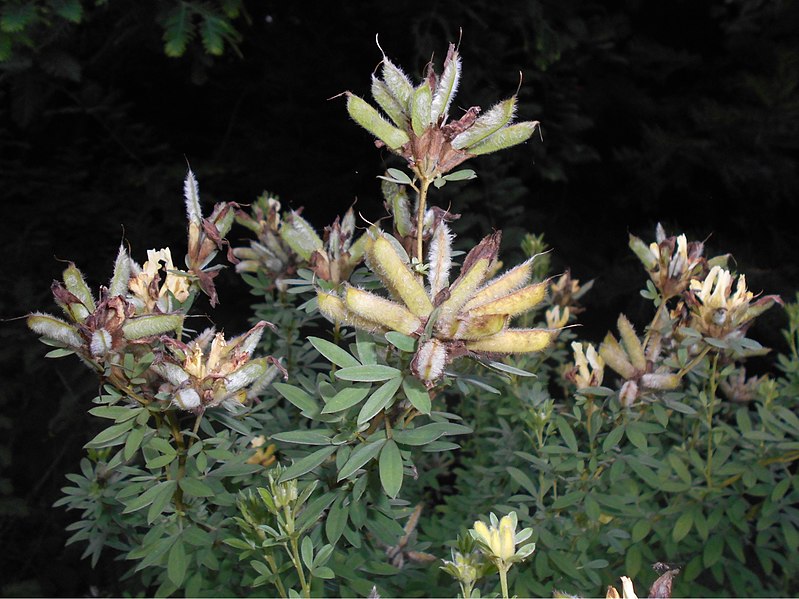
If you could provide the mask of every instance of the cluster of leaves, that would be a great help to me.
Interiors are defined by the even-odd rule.
[[[98,304],[73,266],[53,291],[71,323],[36,313],[28,322],[60,356],[75,352],[99,373],[104,384],[91,414],[112,422],[87,444],[88,455],[59,504],[82,511],[70,541],[84,541],[94,561],[105,546],[134,561],[131,587],[159,594],[239,594],[261,586],[280,597],[370,594],[452,595],[457,582],[464,596],[552,594],[555,590],[595,595],[621,573],[645,578],[647,562],[679,563],[678,593],[785,594],[796,588],[797,568],[786,555],[799,548],[799,485],[792,466],[799,455],[799,422],[792,409],[799,377],[799,308],[792,307],[788,336],[793,354],[780,360],[784,377],[746,378],[743,361],[766,350],[745,335],[754,318],[780,299],[771,296],[755,299],[741,276],[735,289],[724,259],[705,260],[702,245],[658,231],[656,243],[629,240],[650,278],[643,294],[655,311],[642,339],[624,315],[596,352],[567,327],[584,309],[579,303],[587,289],[567,273],[551,280],[542,236],[528,236],[522,246],[529,259],[497,276],[500,236],[491,234],[465,254],[458,278],[448,281],[456,250],[447,224],[458,216],[428,203],[428,190],[475,176],[472,171],[445,174],[466,159],[528,140],[537,123],[512,123],[515,96],[479,115],[478,107],[453,121],[447,113],[461,73],[459,53],[451,46],[440,76],[431,66],[418,87],[384,56],[382,78],[373,80],[372,94],[391,122],[355,95],[348,95],[349,115],[406,162],[412,174],[391,168],[381,185],[393,226],[382,231],[375,225],[356,240],[352,210],[319,235],[299,211],[283,212],[276,198],[264,195],[247,212],[227,204],[203,220],[193,176],[185,182],[190,241],[186,273],[167,263],[133,268],[121,250],[114,277]],[[257,238],[228,254],[257,297],[255,328],[230,342],[209,333],[183,343],[183,319],[195,292],[204,291],[214,304],[216,267],[207,267],[235,218]],[[250,359],[267,317],[277,328],[262,344],[283,360]],[[137,332],[136,319],[148,317],[167,328]],[[617,387],[603,386],[606,366],[620,376]],[[487,524],[474,520],[492,509],[506,515]],[[289,381],[264,386],[283,368]],[[453,559],[439,565],[449,543]]]

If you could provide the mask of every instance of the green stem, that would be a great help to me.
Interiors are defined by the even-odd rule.
[[[427,178],[422,178],[417,209],[417,227],[416,250],[416,257],[420,265],[424,262],[423,257],[423,229],[427,195],[430,182]]]
[[[298,548],[297,536],[293,535],[290,539],[291,549],[291,558],[298,573],[299,579],[302,589],[303,594],[306,598],[310,598],[310,585],[306,580],[304,573],[304,570]]]
[[[706,415],[708,431],[707,432],[707,458],[705,476],[708,488],[712,487],[712,468],[713,446],[713,416],[714,412],[717,387],[718,382],[717,377],[718,353],[714,353],[710,374],[707,403]]]
[[[499,573],[501,585],[503,599],[509,599],[508,585],[507,580],[507,574],[508,568],[504,564],[499,567]]]
[[[173,410],[166,411],[166,420],[169,425],[177,449],[178,457],[178,471],[176,475],[176,481],[180,481],[183,477],[185,473],[186,457],[186,449],[183,436],[178,424]],[[185,506],[183,502],[183,492],[179,484],[176,488],[173,498],[176,511],[179,515],[185,512]]]
[[[271,552],[265,555],[265,559],[270,567],[271,571],[275,574],[275,584],[278,590],[278,592],[283,599],[287,599],[288,596],[284,586],[281,578],[278,573],[278,567],[273,555],[272,556]]]

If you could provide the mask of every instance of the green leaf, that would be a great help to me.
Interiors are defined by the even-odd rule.
[[[400,371],[395,368],[389,366],[376,364],[370,364],[368,365],[362,365],[343,368],[335,373],[335,377],[341,380],[361,382],[372,382],[385,381],[396,377],[400,375]]]
[[[353,450],[349,458],[339,472],[337,478],[337,482],[346,479],[371,460],[378,454],[385,443],[387,439],[380,439],[367,443],[361,444]]]
[[[521,377],[537,377],[537,375],[522,369],[514,367],[498,361],[491,361],[486,363],[486,366],[495,370]]]
[[[163,39],[165,43],[164,50],[165,54],[170,57],[181,57],[185,52],[187,46],[193,35],[194,29],[191,20],[192,13],[186,3],[181,2],[176,4],[163,21],[164,30]]]
[[[283,397],[298,408],[303,412],[308,412],[312,413],[318,411],[318,405],[315,399],[303,390],[298,387],[284,383],[274,383],[273,386]]]
[[[557,510],[572,506],[582,501],[586,494],[582,491],[573,491],[560,497],[552,503],[551,508]]]
[[[705,568],[709,568],[718,562],[722,554],[724,546],[724,538],[720,535],[712,535],[705,544],[702,557]]]
[[[371,389],[370,385],[364,386],[356,386],[348,387],[340,391],[332,398],[328,401],[322,411],[322,414],[335,413],[345,410],[361,402],[369,393]]]
[[[402,351],[410,353],[416,350],[417,339],[413,337],[394,331],[389,331],[384,335],[387,341]]]
[[[321,464],[331,455],[336,451],[337,447],[333,446],[329,446],[318,450],[305,457],[300,460],[295,462],[283,472],[278,482],[284,482],[298,477],[309,472]]]
[[[634,428],[634,423],[626,428],[626,435],[631,444],[637,448],[643,450],[647,449],[647,441],[646,436],[638,429]]]
[[[359,361],[345,350],[331,342],[320,338],[311,336],[308,339],[315,349],[332,363],[342,368],[353,367],[361,365]]]
[[[402,384],[402,388],[407,398],[414,407],[423,414],[429,415],[432,406],[429,393],[423,383],[414,377],[404,377]]]
[[[402,377],[396,377],[389,380],[376,390],[363,405],[358,416],[357,424],[361,425],[369,421],[378,413],[387,407],[393,400],[402,381]]]
[[[68,21],[77,24],[81,22],[83,14],[83,8],[79,0],[50,0],[50,4],[56,14]]]
[[[134,426],[135,422],[132,420],[126,420],[124,422],[110,426],[98,434],[83,447],[88,448],[94,449],[108,447],[122,444],[125,440],[126,433]]]
[[[134,512],[152,504],[157,497],[164,494],[169,495],[174,492],[177,484],[176,480],[169,480],[158,483],[128,503],[122,513],[124,514]]]
[[[645,519],[641,519],[633,527],[631,533],[631,539],[633,543],[637,543],[644,539],[648,535],[651,530],[652,526],[650,521]]]
[[[514,467],[506,467],[506,470],[514,480],[526,490],[532,497],[536,497],[538,493],[535,485],[528,475],[519,469]]]
[[[328,435],[330,431],[326,429],[318,430],[301,429],[303,430],[288,431],[271,435],[270,439],[290,443],[310,445],[330,445],[331,439]]]
[[[607,436],[604,440],[602,446],[603,452],[607,453],[613,450],[614,447],[618,445],[624,435],[625,429],[624,425],[622,425],[610,431]]]
[[[342,534],[346,525],[348,514],[348,509],[343,506],[343,497],[339,497],[330,509],[325,520],[325,533],[329,542],[335,546]]]
[[[451,181],[455,181],[468,180],[476,178],[477,176],[474,170],[470,169],[462,169],[448,174],[444,176],[444,179]]]
[[[672,533],[672,537],[675,542],[678,542],[685,538],[692,528],[693,522],[693,515],[691,511],[687,511],[682,513],[676,522]]]
[[[566,419],[559,415],[556,420],[557,426],[560,433],[561,437],[571,451],[577,454],[578,448],[577,440],[574,433]]]
[[[467,426],[451,423],[435,422],[414,429],[398,430],[395,429],[393,433],[393,439],[398,443],[405,445],[416,446],[425,445],[430,443],[445,435],[470,434],[473,430]]]
[[[412,180],[404,171],[394,168],[388,168],[387,172],[393,181],[400,184],[404,184],[408,185],[412,184]]]
[[[185,552],[185,548],[182,541],[178,540],[170,549],[167,564],[167,574],[169,579],[175,586],[180,587],[184,580],[189,561]]]
[[[125,460],[129,460],[133,457],[140,447],[146,432],[148,429],[142,426],[137,427],[132,429],[126,440],[123,453]]]
[[[379,461],[379,473],[382,487],[388,496],[395,499],[399,493],[403,480],[403,464],[399,448],[394,440],[388,440],[381,451]]]
[[[198,497],[210,497],[214,495],[213,489],[205,483],[195,478],[184,477],[180,479],[179,483],[180,487],[186,494]]]
[[[7,33],[17,33],[22,31],[31,24],[37,20],[36,3],[30,2],[10,2],[6,3],[0,14],[0,31]]]
[[[313,543],[310,538],[307,536],[303,538],[301,545],[301,554],[302,560],[306,567],[310,570],[313,565]]]
[[[122,422],[135,417],[144,409],[122,406],[99,406],[89,410],[89,413],[97,417],[115,420],[117,422]]]

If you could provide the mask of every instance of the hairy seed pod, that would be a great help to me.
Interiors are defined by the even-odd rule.
[[[468,148],[467,151],[473,155],[481,155],[490,153],[520,144],[526,141],[532,136],[539,124],[537,121],[530,121],[515,124],[504,128],[498,131],[482,142]]]
[[[389,116],[396,126],[402,129],[406,128],[408,123],[407,108],[407,104],[401,105],[397,99],[392,95],[385,83],[376,77],[372,76],[371,92],[374,99],[385,114]]]
[[[429,262],[428,279],[430,287],[430,297],[434,297],[443,289],[449,285],[449,274],[452,263],[452,235],[448,226],[442,220],[436,228],[431,239],[429,250]]]
[[[431,122],[436,123],[442,117],[446,119],[451,102],[457,92],[461,70],[461,60],[453,44],[450,44],[445,62],[443,71],[438,82],[431,104]]]
[[[611,333],[608,333],[603,341],[600,345],[599,353],[607,365],[625,379],[630,379],[635,377],[637,373],[635,368],[629,360],[626,354],[617,340]]]
[[[544,329],[507,329],[492,336],[466,343],[466,348],[471,351],[503,353],[528,353],[541,351],[549,345],[552,339],[552,331]]]
[[[347,309],[351,312],[365,319],[379,323],[389,329],[400,332],[406,335],[412,335],[420,329],[422,324],[420,319],[403,306],[393,301],[378,296],[369,292],[347,285],[344,301]]]
[[[127,294],[129,282],[131,274],[131,261],[123,245],[120,246],[115,262],[112,277],[109,286],[109,296],[113,297]]]
[[[386,180],[382,180],[381,185],[381,190],[393,217],[394,226],[399,234],[404,237],[411,234],[413,227],[409,206],[409,202],[405,186],[394,183]]]
[[[471,153],[471,147],[479,143],[509,124],[515,114],[516,97],[514,96],[495,105],[488,110],[481,116],[467,129],[455,137],[452,141],[452,147],[456,149],[465,149]]]
[[[67,290],[80,300],[90,313],[95,311],[95,302],[90,289],[86,283],[82,273],[73,263],[71,263],[63,272],[63,278],[64,284]]]
[[[248,362],[230,374],[226,376],[225,386],[227,393],[232,394],[237,392],[250,384],[263,375],[267,369],[267,362],[266,358],[260,358]]]
[[[476,340],[497,334],[505,328],[508,322],[508,316],[504,314],[495,314],[475,315],[470,313],[456,319],[454,324],[451,338],[465,340]]]
[[[349,311],[342,300],[337,296],[333,294],[321,291],[317,291],[317,298],[319,310],[326,318],[332,322],[352,326],[356,328],[371,332],[386,332],[386,329],[376,322],[361,317]]]
[[[423,286],[411,271],[407,263],[401,258],[393,244],[388,240],[384,234],[379,233],[377,237],[367,244],[365,256],[372,271],[380,278],[384,285],[394,297],[401,299],[412,313],[420,317],[427,317],[433,309],[432,303],[427,295]]]
[[[447,360],[447,355],[446,346],[440,341],[434,338],[427,341],[422,345],[416,353],[411,363],[411,370],[416,377],[423,381],[435,381],[443,375]]]
[[[467,311],[513,292],[527,283],[532,276],[533,268],[533,261],[535,257],[533,257],[509,270],[498,277],[490,281],[478,290],[467,303],[463,309]]]
[[[621,341],[632,364],[638,370],[643,372],[646,368],[646,360],[643,347],[630,321],[623,314],[618,317],[617,323],[618,329],[621,337]]]
[[[653,271],[657,265],[657,258],[652,252],[649,246],[642,240],[634,235],[630,234],[629,239],[629,246],[643,264],[647,271]],[[656,244],[655,247],[660,251]]]
[[[541,302],[546,297],[547,283],[542,281],[541,283],[530,285],[480,306],[470,310],[469,313],[474,315],[491,314],[505,314],[511,318],[529,311]]]
[[[89,348],[92,355],[96,357],[100,357],[105,355],[112,350],[112,335],[105,329],[101,328],[94,331],[92,334]]]
[[[431,115],[432,93],[429,85],[425,82],[415,89],[412,97],[411,116],[411,123],[413,131],[417,136],[421,136],[431,123]]]
[[[681,378],[675,373],[653,373],[649,374],[644,374],[641,378],[641,383],[643,387],[651,389],[664,390],[672,390],[678,387],[681,382]]]
[[[406,74],[397,66],[392,63],[389,59],[383,56],[383,63],[382,74],[383,80],[388,90],[401,106],[405,108],[409,107],[411,97],[413,93],[413,84]]]
[[[164,379],[176,387],[180,386],[189,380],[189,376],[181,366],[170,362],[162,362],[160,363],[152,364],[150,369],[155,372]]]
[[[37,312],[28,316],[26,321],[29,328],[41,336],[61,342],[73,348],[80,348],[83,344],[83,340],[75,328],[59,318],[43,313]]]
[[[323,243],[311,225],[295,211],[292,211],[291,216],[280,226],[280,236],[293,251],[305,260],[309,260],[314,251],[323,251],[324,247]]]
[[[122,327],[124,337],[128,340],[135,340],[151,336],[163,334],[177,329],[183,324],[183,314],[150,314],[127,320]]]
[[[199,394],[193,388],[186,388],[178,391],[173,398],[173,403],[183,410],[192,411],[200,408],[202,403]]]
[[[385,144],[389,149],[396,150],[405,144],[410,140],[407,134],[384,119],[375,108],[359,97],[352,94],[348,93],[347,106],[348,113],[356,122]]]

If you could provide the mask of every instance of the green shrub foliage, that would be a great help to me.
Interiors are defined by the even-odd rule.
[[[501,264],[499,232],[463,248],[449,228],[459,215],[433,203],[441,186],[468,186],[476,171],[453,168],[480,155],[535,141],[536,121],[513,122],[516,96],[486,108],[454,109],[463,63],[452,45],[439,72],[432,65],[417,83],[386,57],[372,79],[370,102],[347,92],[348,114],[399,161],[378,179],[389,217],[359,224],[352,209],[319,231],[302,212],[285,210],[276,196],[266,193],[246,208],[224,202],[204,218],[197,183],[191,170],[183,183],[189,234],[184,268],[174,264],[170,250],[150,250],[142,266],[120,247],[109,284],[95,293],[72,263],[52,289],[64,318],[33,312],[27,323],[52,348],[47,357],[75,355],[100,378],[100,390],[89,412],[104,422],[57,504],[75,512],[69,543],[81,543],[93,564],[108,551],[130,566],[123,584],[130,593],[204,595],[367,596],[599,595],[622,576],[625,596],[654,582],[659,592],[689,595],[785,595],[796,591],[799,542],[798,419],[794,410],[799,381],[799,304],[787,305],[789,354],[777,357],[775,373],[749,377],[745,360],[769,352],[747,334],[755,319],[782,299],[752,293],[723,257],[705,257],[703,244],[657,229],[653,243],[631,236],[629,246],[644,268],[642,297],[651,305],[650,321],[633,323],[622,314],[599,345],[578,340],[577,323],[590,288],[567,273],[552,276],[543,235],[528,234],[520,247],[527,259],[516,265]],[[231,339],[211,328],[197,331],[191,309],[200,293],[217,302],[218,253],[224,253],[256,297],[250,331]],[[165,13],[167,54],[182,54],[191,36],[186,14],[202,4],[182,2]],[[203,13],[201,36],[207,51],[215,55],[238,39],[222,17]],[[3,10],[5,34],[24,31],[45,5],[20,3]],[[250,230],[252,240],[232,249],[225,238],[234,225]],[[59,16],[80,20],[80,3],[58,3]]]

